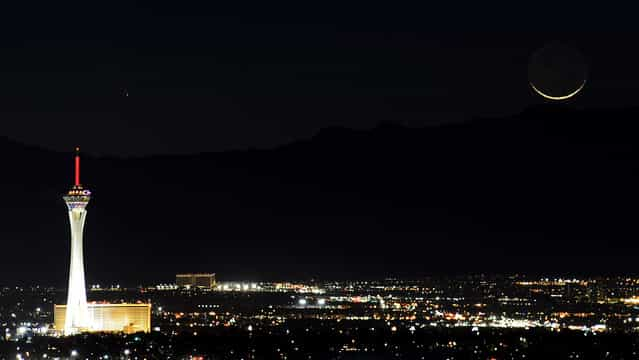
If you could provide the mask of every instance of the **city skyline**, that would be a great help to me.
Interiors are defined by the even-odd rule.
[[[65,306],[53,305],[55,299],[64,295],[64,290],[42,287],[0,287],[0,318],[6,319],[4,333],[0,340],[0,354],[16,358],[95,357],[107,358],[162,357],[176,358],[208,356],[246,357],[336,357],[352,355],[387,357],[467,357],[472,359],[501,358],[589,358],[629,359],[639,345],[636,335],[639,330],[639,278],[619,277],[542,278],[517,275],[502,276],[475,275],[430,277],[417,280],[391,279],[368,281],[263,282],[255,284],[221,283],[214,287],[170,286],[161,285],[130,288],[110,287],[92,288],[89,295],[91,309],[110,333],[86,333],[68,337],[56,333]],[[122,328],[123,309],[136,309],[127,316],[135,322]]]
[[[5,3],[0,24],[0,158],[2,166],[0,301],[0,359],[346,360],[351,359],[505,360],[534,359],[624,360],[639,358],[639,101],[639,51],[635,45],[637,4],[434,2],[205,2],[191,3],[162,0],[75,4],[38,1]]]

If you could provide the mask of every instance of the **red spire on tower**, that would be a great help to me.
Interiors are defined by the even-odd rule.
[[[76,147],[75,152],[75,186],[80,186],[80,157],[79,153],[80,149],[79,147]]]

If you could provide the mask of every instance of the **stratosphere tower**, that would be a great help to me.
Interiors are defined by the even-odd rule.
[[[65,323],[63,331],[65,335],[70,335],[91,329],[86,293],[83,253],[83,230],[87,211],[86,207],[91,197],[91,192],[82,186],[80,180],[80,161],[79,148],[76,148],[75,155],[75,181],[73,187],[62,197],[67,205],[71,234],[71,248],[70,265]]]

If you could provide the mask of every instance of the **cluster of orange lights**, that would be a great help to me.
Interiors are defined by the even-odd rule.
[[[75,188],[68,191],[68,195],[73,196],[87,196],[91,195],[91,192],[89,190],[83,189],[75,189]]]
[[[595,315],[595,313],[589,312],[591,313],[579,312],[575,313],[565,312],[559,312],[557,313],[552,313],[553,316],[557,316],[561,319],[563,319],[569,317],[587,318]]]

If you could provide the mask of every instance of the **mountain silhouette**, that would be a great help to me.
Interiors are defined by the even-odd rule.
[[[172,282],[175,272],[216,271],[220,280],[245,279],[353,278],[475,272],[508,272],[592,274],[633,273],[639,233],[637,225],[639,142],[636,135],[639,110],[577,110],[561,106],[537,106],[511,117],[478,119],[462,123],[415,129],[387,122],[371,130],[356,130],[336,127],[320,130],[313,138],[272,149],[138,158],[83,157],[82,182],[93,191],[85,229],[85,255],[88,282],[135,284]],[[3,284],[66,284],[69,257],[69,231],[62,195],[72,183],[72,149],[66,154],[30,147],[5,139],[0,141],[4,188],[0,237],[4,247]]]

